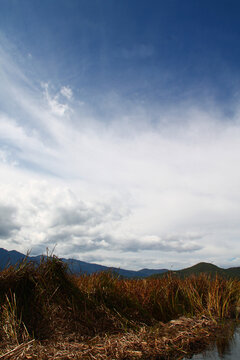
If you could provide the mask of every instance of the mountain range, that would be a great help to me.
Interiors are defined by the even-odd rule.
[[[79,260],[73,259],[69,259],[61,258],[62,261],[68,265],[69,269],[72,273],[79,273],[84,274],[82,273],[91,274],[96,272],[107,271],[111,271],[120,275],[121,276],[129,278],[144,278],[153,275],[157,274],[161,274],[168,271],[167,269],[142,269],[138,271],[121,269],[122,268],[109,267],[97,264],[84,262]],[[10,265],[14,265],[21,262],[26,258],[26,255],[23,254],[14,250],[10,251],[6,250],[7,249],[0,248],[0,270]],[[27,259],[28,261],[32,261],[38,264],[43,256],[42,254],[37,256],[27,256]]]
[[[181,270],[177,270],[171,271],[167,269],[149,269],[145,268],[137,271],[105,266],[93,263],[90,263],[74,259],[69,259],[61,258],[61,260],[68,265],[69,269],[72,273],[79,274],[91,274],[96,272],[107,271],[111,271],[123,277],[130,278],[136,278],[157,277],[172,274],[176,276],[182,277],[186,277],[192,275],[198,275],[201,273],[206,273],[212,276],[218,275],[229,278],[240,278],[240,267],[233,267],[226,269],[221,268],[215,265],[210,263],[202,262],[190,267]],[[19,263],[25,259],[26,255],[23,254],[14,250],[9,251],[0,247],[0,270],[1,270],[10,265],[15,265]],[[39,264],[43,255],[39,255],[37,256],[27,256],[27,261],[32,261]]]

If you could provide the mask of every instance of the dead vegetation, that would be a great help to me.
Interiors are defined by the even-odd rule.
[[[32,263],[24,262],[17,267],[11,267],[0,272],[0,299],[1,307],[0,318],[1,322],[0,335],[0,359],[130,359],[179,359],[187,354],[205,347],[216,335],[220,319],[236,317],[236,309],[239,304],[240,292],[240,285],[238,280],[228,280],[217,277],[213,279],[205,275],[183,279],[171,277],[157,279],[131,280],[120,279],[109,273],[75,276],[69,274],[65,265],[55,257],[44,259],[38,267]]]

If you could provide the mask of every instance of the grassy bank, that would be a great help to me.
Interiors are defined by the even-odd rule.
[[[217,277],[213,279],[205,275],[183,279],[171,277],[156,279],[132,280],[119,279],[109,273],[75,276],[69,274],[65,265],[55,257],[44,260],[38,268],[33,264],[24,262],[18,268],[10,267],[0,273],[0,302],[1,306],[0,353],[6,358],[34,358],[34,354],[38,354],[36,358],[69,359],[79,358],[90,359],[110,359],[157,358],[170,356],[174,359],[174,354],[184,353],[206,344],[218,325],[216,320],[231,318],[235,318],[240,296],[240,283],[236,280],[228,280]],[[181,318],[178,322],[169,322]]]

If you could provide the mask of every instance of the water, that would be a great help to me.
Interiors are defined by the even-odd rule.
[[[197,354],[191,357],[192,360],[239,360],[240,358],[240,326],[237,326],[233,334],[230,336],[227,334],[223,333],[221,337],[217,340],[214,346],[210,349],[200,354]],[[190,358],[185,358],[182,360],[186,360]]]

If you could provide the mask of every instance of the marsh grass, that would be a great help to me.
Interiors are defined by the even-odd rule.
[[[29,334],[26,327],[22,321],[22,315],[18,316],[18,312],[15,293],[14,294],[10,293],[11,297],[10,296],[10,300],[6,294],[6,301],[4,305],[2,307],[2,319],[3,327],[2,325],[3,332],[8,340],[11,342],[15,342],[15,343],[19,344],[19,338],[23,341],[25,341],[29,339]]]
[[[183,315],[198,316],[203,315],[215,318],[230,318],[234,316],[236,307],[240,298],[240,282],[237,280],[230,280],[224,279],[218,276],[214,278],[204,274],[183,279],[175,277],[169,276],[165,278],[153,279],[147,279],[125,280],[114,277],[109,273],[102,273],[88,276],[82,276],[74,278],[78,287],[90,298],[94,298],[96,302],[100,302],[110,309],[115,310],[122,315],[133,318],[137,321],[151,324],[155,321],[161,321],[165,322]]]
[[[1,323],[0,332],[0,342],[14,346],[24,343],[28,343],[33,339],[44,340],[70,338],[79,339],[83,337],[92,338],[99,336],[116,336],[113,334],[140,333],[144,329],[156,335],[160,325],[180,317],[191,318],[207,318],[216,321],[220,319],[232,318],[236,316],[236,309],[239,305],[240,293],[240,284],[238,280],[228,280],[217,276],[213,278],[203,274],[182,279],[170,275],[162,278],[136,279],[130,280],[118,278],[115,274],[108,272],[77,276],[70,274],[65,264],[55,257],[43,258],[39,266],[29,262],[25,261],[15,267],[10,267],[0,273],[0,319]]]

